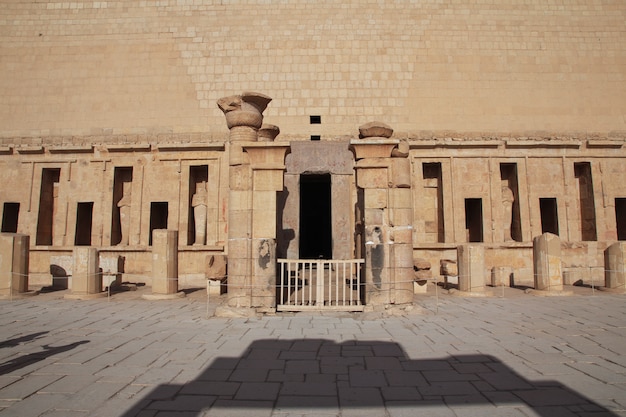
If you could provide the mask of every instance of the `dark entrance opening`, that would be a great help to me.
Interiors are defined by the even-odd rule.
[[[160,229],[167,229],[168,217],[168,202],[151,202],[150,217],[150,226],[149,245],[152,246],[152,231]]]
[[[42,171],[42,177],[40,193],[40,200],[38,218],[36,240],[36,245],[45,245],[49,246],[53,244],[53,236],[54,216],[56,209],[56,201],[58,198],[58,192],[60,180],[60,168],[44,168]]]
[[[482,206],[482,199],[478,198],[470,198],[465,200],[466,227],[467,241],[470,242],[483,242],[483,229]]]
[[[208,179],[208,165],[203,165],[199,166],[189,166],[189,196],[188,198],[189,204],[187,238],[188,245],[192,245],[196,243],[196,238],[195,227],[196,219],[194,207],[194,194],[202,193],[199,195],[204,195],[204,201],[207,195],[206,190]],[[204,210],[206,213],[206,206],[207,202],[205,201],[205,206]],[[203,241],[199,244],[203,245],[207,242]]]
[[[621,240],[626,240],[626,198],[616,198],[615,201],[616,223],[617,229],[618,240],[623,241]]]
[[[18,223],[19,209],[20,205],[19,203],[5,202],[3,208],[3,214],[2,221],[1,232],[12,233],[17,233]]]
[[[125,227],[122,226],[121,214],[122,210],[126,211],[130,210],[130,206],[132,199],[132,187],[133,167],[115,167],[114,172],[113,197],[112,204],[111,244],[116,245],[121,243],[124,238],[126,244],[128,244],[129,236],[123,236],[123,234],[128,235],[129,219],[125,219]]]
[[[500,170],[502,183],[503,205],[505,200],[508,197],[504,194],[507,193],[506,188],[510,190],[509,198],[513,198],[511,205],[511,218],[505,218],[504,225],[510,229],[510,237],[513,241],[522,242],[521,220],[519,196],[518,184],[517,165],[516,163],[500,163]]]
[[[559,236],[558,212],[557,207],[557,202],[556,198],[540,198],[540,211],[541,219],[542,233],[551,233]]]
[[[581,162],[579,163],[574,163],[574,168],[575,176],[578,181],[579,195],[581,230],[581,236],[583,241],[593,241],[597,240],[596,220],[595,211],[594,193],[593,188],[591,164],[588,162]]]
[[[92,222],[93,212],[93,202],[79,202],[77,205],[77,213],[75,237],[75,246],[87,246],[91,245]]]
[[[304,174],[300,176],[300,227],[299,250],[301,259],[332,259],[332,239],[331,206],[331,178],[330,174],[322,174],[310,175]]]

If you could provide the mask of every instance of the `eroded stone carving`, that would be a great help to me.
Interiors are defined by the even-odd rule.
[[[377,137],[380,138],[390,138],[393,133],[393,129],[389,126],[384,123],[376,121],[374,121],[365,124],[359,127],[359,137],[360,139]]]
[[[120,215],[121,241],[120,239],[119,245],[129,245],[129,238],[131,202],[131,183],[125,182],[123,185],[123,196],[119,201],[117,205],[119,209]]]
[[[205,182],[204,181],[196,185],[196,192],[192,198],[192,206],[194,211],[195,233],[195,238],[194,245],[205,245],[206,241],[207,213],[207,199],[208,195]]]
[[[504,240],[508,242],[513,240],[511,233],[512,219],[513,204],[515,200],[514,194],[510,187],[505,185],[501,187],[502,201],[502,205],[504,210],[503,221]]]
[[[271,100],[271,98],[263,94],[251,92],[245,92],[241,95],[235,95],[222,98],[217,101],[218,107],[224,112],[228,128],[231,130],[231,140],[251,140],[255,141],[258,139],[257,132],[262,126],[263,118],[262,114]]]
[[[274,141],[280,132],[279,127],[271,124],[263,124],[258,133],[258,141]]]

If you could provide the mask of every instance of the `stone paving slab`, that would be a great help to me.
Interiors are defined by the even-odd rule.
[[[626,416],[626,295],[601,293],[563,297],[534,297],[506,288],[505,297],[469,298],[440,295],[438,307],[434,297],[415,297],[416,308],[412,312],[327,313],[303,313],[228,319],[211,317],[216,305],[207,306],[203,295],[191,293],[184,300],[150,301],[140,299],[141,291],[115,298],[85,301],[59,299],[63,294],[45,294],[27,299],[0,302],[0,417],[9,416],[224,416],[313,417],[382,416],[397,417],[418,415],[458,417],[463,416]]]

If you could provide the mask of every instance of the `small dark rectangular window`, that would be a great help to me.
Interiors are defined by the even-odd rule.
[[[17,233],[19,210],[20,204],[18,203],[4,202],[1,232],[10,233]]]
[[[319,141],[321,140],[321,136],[319,135],[311,135],[311,141]]]
[[[466,228],[468,242],[483,242],[483,229],[482,206],[482,199],[478,198],[465,199]]]
[[[310,118],[310,124],[321,124],[321,116],[319,115],[311,115]]]
[[[160,229],[167,229],[168,217],[168,202],[151,202],[150,215],[150,226],[149,245],[152,245],[152,231]]]
[[[542,233],[551,233],[559,236],[558,212],[557,207],[557,202],[556,198],[540,198],[540,211],[541,219]]]
[[[617,227],[617,236],[618,240],[623,241],[621,240],[626,240],[626,198],[616,198],[615,201],[616,223]]]

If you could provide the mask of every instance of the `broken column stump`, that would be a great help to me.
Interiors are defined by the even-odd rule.
[[[626,258],[626,242],[618,242],[609,246],[604,252],[605,266],[605,288],[612,290],[619,290],[623,291],[626,290],[625,283],[626,285],[626,273],[624,269],[624,262]]]
[[[102,292],[102,276],[99,264],[99,252],[97,248],[89,247],[76,247],[73,251],[73,264],[72,268],[71,293],[64,296],[67,299],[91,299],[108,296],[106,292]]]
[[[549,233],[545,233],[533,239],[533,257],[535,294],[540,295],[566,295],[570,292],[564,292],[561,255],[561,245],[560,238],[556,235]]]
[[[457,247],[459,291],[470,293],[473,295],[483,295],[485,290],[485,262],[484,247],[480,245],[461,245]]]
[[[152,273],[153,277],[152,288],[152,294],[146,294],[142,296],[144,299],[155,300],[161,300],[185,297],[185,292],[178,292],[178,231],[174,230],[157,229],[153,231],[152,248]]]

